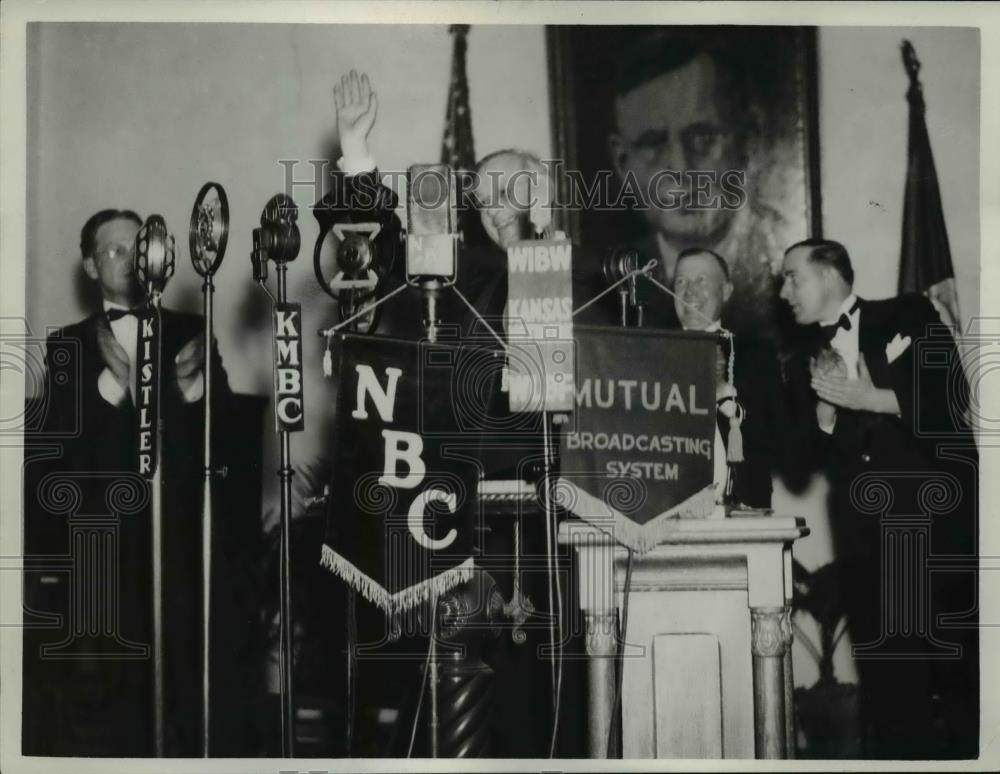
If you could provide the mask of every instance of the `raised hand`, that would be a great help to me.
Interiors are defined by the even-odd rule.
[[[98,350],[102,360],[123,390],[129,390],[130,364],[128,356],[125,350],[117,340],[107,324],[98,324],[97,329],[97,338]]]
[[[360,74],[355,70],[351,70],[334,87],[334,101],[337,114],[337,129],[344,158],[364,159],[368,157],[367,137],[375,123],[377,112],[377,97],[371,86],[367,74]]]

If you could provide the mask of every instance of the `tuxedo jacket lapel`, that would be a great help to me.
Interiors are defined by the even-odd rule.
[[[885,344],[888,340],[886,325],[888,321],[880,318],[876,307],[864,300],[860,300],[859,337],[859,352],[863,356],[871,378],[876,387],[883,387],[889,383],[887,369],[888,364],[885,352]]]

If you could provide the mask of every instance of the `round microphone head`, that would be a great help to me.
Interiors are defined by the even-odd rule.
[[[374,263],[374,245],[367,236],[357,233],[348,233],[337,249],[337,263],[339,267],[345,274],[358,275],[366,271]]]
[[[139,282],[146,290],[147,294],[162,293],[167,281],[174,274],[175,260],[175,245],[173,236],[169,234],[163,217],[157,214],[149,216],[137,235],[134,263],[135,274]]]
[[[190,256],[195,269],[202,277],[214,275],[223,259],[227,243],[229,226],[229,212],[227,195],[221,185],[208,181],[199,191],[191,215],[189,234]]]
[[[610,285],[620,281],[626,276],[640,268],[640,256],[638,251],[631,247],[618,247],[610,249],[603,260],[602,271],[605,281]]]
[[[277,263],[283,263],[296,259],[300,248],[300,233],[297,225],[298,207],[290,196],[280,193],[272,197],[265,206],[261,216],[262,239],[263,247],[267,250],[269,258]]]

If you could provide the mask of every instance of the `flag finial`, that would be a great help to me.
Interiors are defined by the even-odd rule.
[[[908,75],[913,82],[917,80],[921,64],[916,55],[915,49],[910,41],[904,39],[901,46],[902,55],[904,66]]]

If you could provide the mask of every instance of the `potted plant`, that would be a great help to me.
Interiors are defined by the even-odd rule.
[[[819,759],[858,758],[861,748],[857,684],[839,682],[834,673],[834,652],[847,627],[841,598],[839,570],[834,561],[810,571],[793,559],[793,627],[796,638],[814,658],[819,668],[819,678],[812,686],[795,688],[795,707],[797,726],[804,743],[799,745],[799,757]],[[802,615],[811,615],[820,632],[818,644],[806,634],[795,619]]]

